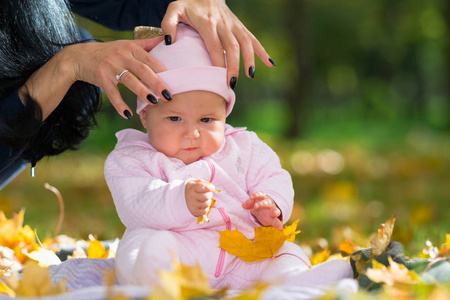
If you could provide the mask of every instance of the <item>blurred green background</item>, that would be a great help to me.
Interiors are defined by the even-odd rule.
[[[393,1],[351,0],[308,0],[246,1],[230,0],[227,4],[262,44],[278,65],[270,69],[257,59],[254,79],[246,79],[242,69],[236,90],[237,102],[228,122],[235,126],[245,126],[254,131],[279,154],[283,165],[292,175],[296,193],[292,221],[301,218],[299,228],[303,231],[297,240],[302,243],[328,241],[330,247],[346,239],[351,239],[367,247],[367,236],[376,231],[377,225],[395,214],[397,221],[393,239],[401,241],[410,255],[416,255],[428,239],[439,246],[450,231],[450,6],[449,0],[403,0]],[[0,208],[9,216],[25,207],[25,222],[37,230],[39,236],[53,235],[59,215],[56,197],[43,186],[47,182],[59,189],[64,198],[66,213],[62,233],[85,240],[90,232],[105,240],[120,237],[124,229],[119,220],[103,176],[103,162],[116,143],[114,132],[127,127],[142,128],[136,115],[131,121],[120,118],[108,102],[104,100],[103,111],[98,116],[99,126],[93,132],[80,151],[66,153],[40,162],[36,169],[37,178],[30,178],[28,169],[0,192]],[[133,33],[111,31],[79,17],[80,25],[102,40],[131,39]],[[135,97],[127,90],[121,91],[129,106],[135,109]]]

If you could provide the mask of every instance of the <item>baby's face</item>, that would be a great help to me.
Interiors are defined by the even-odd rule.
[[[141,120],[143,125],[147,130],[149,139],[154,148],[169,157],[173,157],[181,159],[186,164],[190,164],[198,160],[199,158],[208,156],[216,152],[222,145],[224,137],[226,114],[226,102],[222,97],[215,93],[204,91],[191,91],[174,95],[170,102],[161,101],[157,104],[147,106],[140,114]]]

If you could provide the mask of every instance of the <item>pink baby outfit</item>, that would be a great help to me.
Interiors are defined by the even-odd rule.
[[[285,221],[289,219],[292,210],[294,193],[290,176],[281,166],[277,155],[252,132],[226,125],[224,144],[215,154],[188,165],[176,158],[170,158],[155,150],[150,143],[145,133],[130,128],[117,133],[118,143],[107,159],[105,165],[105,174],[107,183],[111,191],[120,219],[127,228],[120,242],[116,258],[116,270],[119,283],[145,285],[150,284],[158,279],[156,270],[172,268],[172,250],[183,264],[192,265],[199,263],[207,275],[213,288],[243,289],[262,281],[292,285],[322,285],[344,278],[352,277],[352,271],[348,263],[344,261],[333,263],[326,268],[310,269],[310,262],[300,247],[287,241],[274,258],[257,262],[247,263],[219,248],[219,231],[237,229],[250,239],[254,239],[254,227],[260,226],[251,213],[240,206],[247,200],[249,195],[257,191],[263,191],[273,199],[281,210]],[[209,215],[210,222],[197,225],[197,218],[190,214],[185,202],[185,184],[190,178],[201,179],[212,182],[221,192],[215,193],[214,197],[217,201]]]

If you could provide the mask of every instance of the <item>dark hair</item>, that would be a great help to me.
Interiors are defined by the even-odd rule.
[[[3,0],[0,12],[0,99],[3,99],[23,85],[37,69],[41,67],[59,51],[68,45],[83,42],[65,0]],[[42,123],[42,111],[38,103],[30,97],[25,98],[25,108],[20,115],[13,119],[0,115],[0,142],[14,149],[23,149],[21,157],[26,160],[35,162],[46,156],[56,155],[68,149],[74,150],[79,148],[81,142],[87,138],[92,127],[96,125],[94,113],[98,111],[100,104],[100,89],[88,83],[79,81],[73,84],[56,109]]]

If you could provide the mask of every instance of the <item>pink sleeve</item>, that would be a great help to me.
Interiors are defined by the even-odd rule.
[[[289,173],[281,167],[280,161],[278,156],[269,146],[259,139],[255,133],[250,132],[251,142],[251,146],[250,161],[247,174],[247,183],[248,193],[251,194],[258,191],[262,191],[272,198],[280,209],[283,217],[283,222],[287,222],[291,215],[293,207],[294,190],[293,188],[292,179]]]
[[[144,167],[141,161],[157,161],[149,154],[147,158],[142,156],[138,159],[119,150],[114,150],[108,157],[105,163],[105,177],[113,198],[119,216],[123,224],[128,228],[139,228],[143,227],[152,228],[160,230],[169,230],[184,226],[197,219],[191,215],[186,205],[185,196],[185,181],[181,180],[175,180],[170,182],[166,182],[156,177],[157,170],[151,171]]]

